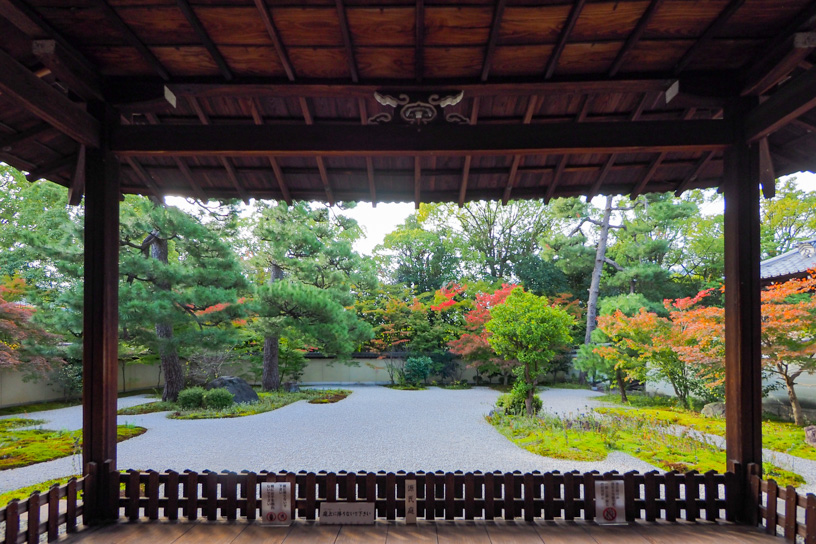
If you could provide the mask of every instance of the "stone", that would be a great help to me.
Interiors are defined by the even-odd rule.
[[[299,387],[298,383],[294,382],[284,382],[283,385],[284,391],[289,393],[298,392],[299,392]]]
[[[703,416],[711,418],[724,418],[726,413],[725,402],[715,402],[714,403],[710,403],[704,406],[701,412]]]
[[[816,426],[809,426],[804,428],[805,434],[805,442],[812,447],[816,447]]]
[[[222,376],[206,384],[205,389],[224,388],[228,390],[233,395],[235,403],[251,403],[258,402],[259,398],[257,394],[249,384],[241,378],[229,376]]]

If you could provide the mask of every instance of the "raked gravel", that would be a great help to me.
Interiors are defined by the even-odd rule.
[[[491,410],[499,393],[491,389],[449,390],[434,388],[422,391],[403,391],[375,386],[355,386],[349,398],[335,404],[315,405],[300,401],[271,412],[240,418],[205,420],[171,420],[163,413],[118,417],[119,424],[128,423],[148,428],[147,433],[118,445],[118,464],[120,468],[167,470],[212,470],[359,471],[437,471],[509,471],[630,470],[649,471],[655,467],[626,454],[614,451],[603,462],[582,462],[544,458],[517,447],[486,422],[484,416]],[[71,457],[0,473],[0,492],[71,474],[78,470],[79,460]],[[542,394],[545,408],[558,413],[579,413],[598,403],[590,399],[597,394],[590,391],[551,389]],[[74,407],[30,415],[47,421],[41,428],[71,430],[81,428],[81,407]],[[127,397],[119,401],[120,407],[150,401],[142,397]]]

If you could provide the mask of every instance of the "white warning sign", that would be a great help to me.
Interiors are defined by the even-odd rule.
[[[595,519],[598,524],[625,524],[625,493],[623,480],[611,480],[609,481],[595,481]]]
[[[291,525],[293,513],[293,508],[291,484],[288,482],[263,482],[261,485],[261,501],[262,523],[272,525]]]

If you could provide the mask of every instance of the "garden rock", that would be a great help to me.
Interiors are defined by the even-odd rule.
[[[299,386],[296,382],[284,382],[283,387],[285,392],[291,393],[300,391]]]
[[[816,426],[809,426],[804,428],[805,434],[805,442],[811,446],[816,447]]]
[[[704,406],[701,412],[703,416],[711,418],[725,418],[725,403],[721,402],[713,402],[715,403],[710,403]]]
[[[251,403],[256,402],[260,399],[257,394],[247,382],[241,378],[228,376],[222,376],[208,383],[204,388],[208,390],[216,388],[224,388],[233,394],[235,403]]]

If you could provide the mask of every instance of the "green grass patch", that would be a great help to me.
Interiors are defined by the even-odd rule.
[[[559,389],[582,390],[587,390],[591,389],[590,384],[582,384],[575,382],[556,382],[552,383],[548,383],[542,384],[544,388],[551,389]]]
[[[243,417],[262,413],[274,410],[300,400],[305,400],[317,404],[326,404],[340,401],[352,393],[348,390],[336,389],[319,390],[315,389],[304,389],[298,392],[259,392],[259,402],[250,404],[236,404],[220,410],[202,408],[191,410],[181,410],[177,403],[159,401],[123,409],[118,411],[118,415],[135,415],[165,411],[170,412],[167,417],[173,419],[210,419]]]
[[[3,507],[13,500],[22,500],[27,498],[36,491],[40,492],[42,494],[48,491],[55,484],[61,486],[67,484],[71,477],[79,478],[79,475],[72,476],[56,479],[49,480],[36,484],[10,491],[0,494],[0,507]]]
[[[17,406],[0,408],[0,416],[24,414],[35,412],[58,409],[63,408],[80,405],[82,400],[73,400],[71,401],[55,401],[35,403],[28,404]]]
[[[707,418],[695,412],[679,409],[647,409],[631,410],[623,408],[598,408],[597,412],[621,418],[652,420],[667,424],[683,426],[702,432],[725,437],[725,420],[716,418]],[[816,461],[816,448],[805,444],[805,430],[792,423],[772,420],[764,420],[762,424],[763,447],[776,451]]]
[[[548,415],[531,418],[498,414],[487,418],[501,433],[517,445],[539,455],[556,458],[583,461],[603,460],[611,450],[622,451],[665,470],[676,470],[680,472],[696,470],[702,473],[712,470],[726,472],[726,458],[723,450],[711,443],[693,438],[685,434],[675,435],[666,423],[654,419],[588,415],[564,418]],[[772,473],[780,485],[802,485],[805,479],[795,473],[768,464],[765,470],[768,475]]]
[[[37,429],[29,430],[14,430],[23,426],[35,425],[42,422],[35,420],[21,420],[16,418],[9,420],[2,420],[0,427],[0,470],[23,467],[75,454],[81,451],[82,445],[82,431],[58,431]],[[142,427],[123,425],[117,427],[117,441],[120,442],[144,433],[146,429]],[[9,425],[8,421],[15,422]]]
[[[445,384],[438,386],[444,389],[457,390],[465,390],[473,388],[471,384],[465,381],[455,381],[449,384]]]
[[[407,391],[414,391],[425,390],[428,388],[422,385],[400,384],[389,384],[383,386],[391,389]]]

